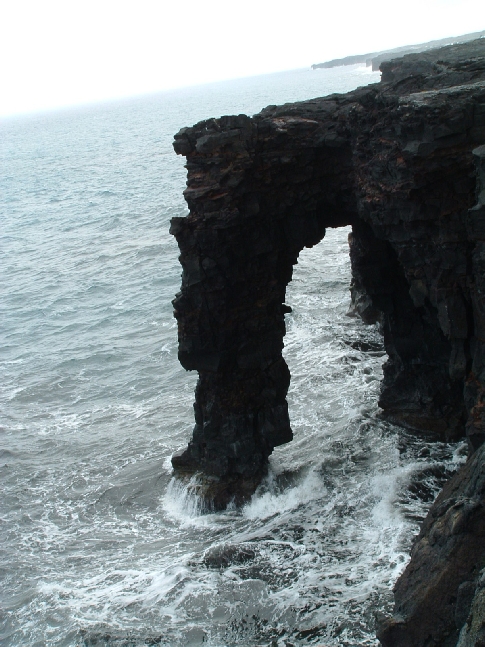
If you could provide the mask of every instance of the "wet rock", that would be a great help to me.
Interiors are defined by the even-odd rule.
[[[475,586],[467,592],[467,601],[466,610],[468,611],[467,616],[463,613],[461,619],[464,622],[460,622],[461,628],[460,635],[456,647],[485,647],[485,572],[483,569]],[[471,593],[471,600],[468,599]]]
[[[179,454],[174,456],[173,465],[178,477],[188,488],[191,493],[197,496],[201,512],[209,513],[224,510],[230,505],[241,506],[249,501],[266,473],[266,470],[262,474],[256,473],[251,477],[238,475],[221,477],[205,474],[196,470],[196,466],[192,459],[187,459],[184,452],[181,459]]]
[[[80,644],[84,647],[135,647],[142,644],[148,647],[155,647],[165,642],[163,636],[159,635],[148,635],[144,633],[122,632],[118,630],[94,631],[83,629],[79,630]]]
[[[256,555],[256,551],[248,545],[238,545],[225,544],[211,547],[205,554],[202,561],[207,567],[219,569],[226,568],[234,564],[243,564],[253,559]]]
[[[455,625],[460,630],[467,620],[475,593],[476,585],[474,581],[466,581],[459,585],[457,591],[457,595],[455,607]]]
[[[362,340],[352,341],[348,340],[344,340],[344,343],[354,349],[365,353],[369,353],[381,355],[384,353],[384,348],[382,344],[375,342],[371,342]]]
[[[381,326],[387,357],[379,402],[385,417],[420,434],[434,433],[440,440],[453,440],[467,434],[471,457],[461,472],[446,485],[424,522],[407,568],[395,586],[395,614],[380,623],[379,636],[384,647],[451,647],[483,644],[484,598],[478,574],[485,565],[484,441],[485,437],[485,39],[393,60],[382,65],[384,82],[339,95],[267,108],[252,118],[242,115],[209,119],[176,134],[174,149],[187,157],[188,180],[185,196],[191,213],[185,218],[173,218],[171,230],[181,248],[182,286],[173,303],[179,336],[179,358],[185,369],[199,371],[195,397],[195,428],[187,449],[172,458],[175,471],[183,479],[199,473],[198,492],[209,510],[247,501],[263,477],[272,449],[292,439],[286,399],[290,375],[281,353],[285,331],[285,292],[300,251],[321,241],[327,227],[351,225],[352,313]],[[212,558],[213,564],[223,564],[238,556],[227,552]],[[417,486],[414,496],[429,496]]]
[[[474,595],[476,599],[473,603],[477,609],[484,601],[474,593],[485,561],[485,446],[481,446],[462,469],[447,483],[431,508],[413,548],[409,565],[395,586],[395,611],[392,617],[382,621],[377,634],[383,647],[455,647],[463,623],[467,620]]]

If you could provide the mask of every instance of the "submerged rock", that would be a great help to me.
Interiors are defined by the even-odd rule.
[[[221,569],[236,564],[243,564],[253,559],[256,555],[256,551],[252,548],[246,545],[223,544],[214,546],[205,553],[202,561],[207,567]]]
[[[186,462],[185,454],[177,453],[172,458],[173,466],[178,479],[185,483],[190,493],[197,496],[201,512],[212,512],[224,510],[230,505],[240,506],[248,502],[263,478],[264,474],[257,473],[251,476],[229,475],[222,477],[206,474],[197,470],[197,466],[191,462]]]

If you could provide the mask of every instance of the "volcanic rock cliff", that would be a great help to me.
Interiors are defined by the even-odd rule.
[[[184,194],[191,211],[186,218],[173,218],[171,230],[181,249],[182,287],[173,304],[179,328],[179,359],[186,369],[198,371],[194,433],[187,449],[172,459],[177,474],[202,473],[201,494],[216,507],[246,499],[259,483],[274,447],[292,440],[286,397],[290,375],[281,353],[285,331],[285,291],[300,251],[321,241],[327,227],[352,225],[350,244],[353,307],[367,322],[381,322],[387,355],[379,404],[388,419],[422,433],[433,432],[446,441],[467,435],[471,456],[462,471],[447,485],[429,513],[415,545],[410,564],[396,586],[396,614],[380,624],[379,637],[385,647],[455,646],[460,631],[460,647],[481,644],[484,593],[480,573],[485,564],[485,455],[482,445],[485,437],[485,131],[485,39],[382,63],[383,82],[350,92],[283,106],[271,106],[251,118],[244,115],[208,119],[175,135],[175,151],[187,157],[188,181]]]
[[[311,65],[312,69],[337,67],[358,64],[365,64],[372,67],[374,71],[379,70],[382,62],[390,60],[397,57],[402,57],[408,54],[415,53],[425,52],[432,49],[441,48],[447,45],[463,43],[485,37],[485,30],[457,36],[444,38],[423,43],[398,47],[390,50],[347,56],[343,58],[329,60],[325,62]]]

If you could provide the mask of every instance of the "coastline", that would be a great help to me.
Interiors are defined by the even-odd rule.
[[[481,480],[485,431],[485,334],[483,250],[485,231],[483,149],[485,138],[485,41],[481,39],[381,63],[382,82],[350,93],[281,106],[271,106],[252,118],[243,115],[206,120],[175,135],[175,150],[188,160],[188,186],[184,194],[191,212],[187,218],[174,218],[171,230],[180,246],[183,271],[182,288],[174,303],[179,326],[179,359],[185,368],[199,371],[194,436],[187,449],[172,462],[176,471],[202,472],[210,483],[218,483],[220,506],[224,505],[224,488],[237,477],[243,483],[258,482],[274,447],[292,440],[286,401],[290,373],[280,355],[284,333],[285,288],[301,248],[319,243],[328,227],[352,225],[351,257],[355,311],[367,316],[359,304],[369,302],[382,326],[387,356],[379,405],[387,418],[420,434],[432,432],[445,441],[468,436],[470,460],[445,488],[427,515],[407,568],[395,587],[396,606],[394,616],[381,622],[377,633],[384,647],[455,646],[468,646],[482,608],[481,569],[485,564],[482,538],[485,510]]]

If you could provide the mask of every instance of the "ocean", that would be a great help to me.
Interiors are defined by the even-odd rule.
[[[257,112],[266,106],[349,90],[379,80],[379,74],[359,65],[325,70],[298,70],[171,91],[145,97],[0,120],[0,358],[2,377],[0,396],[0,597],[0,641],[3,646],[136,647],[143,645],[227,647],[376,646],[374,619],[392,607],[392,585],[407,563],[413,536],[443,481],[464,461],[465,447],[422,440],[381,420],[377,404],[384,352],[379,329],[348,316],[350,271],[346,228],[329,230],[320,245],[302,252],[285,300],[294,310],[286,318],[285,357],[292,375],[288,401],[295,441],[274,451],[268,476],[247,506],[218,513],[204,513],[191,489],[172,479],[170,455],[187,444],[193,425],[193,403],[196,374],[185,372],[177,361],[177,332],[170,302],[181,285],[176,241],[168,234],[170,217],[186,215],[184,159],[173,154],[172,137],[180,128],[212,116]]]

